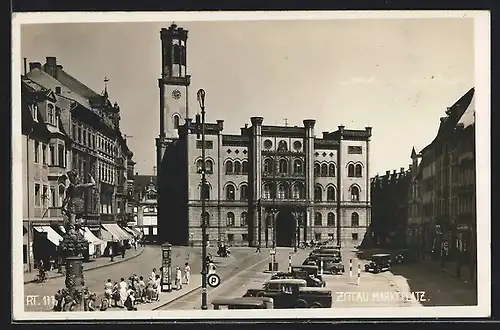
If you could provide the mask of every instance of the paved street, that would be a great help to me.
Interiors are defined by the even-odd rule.
[[[104,283],[109,277],[113,281],[119,281],[121,277],[127,278],[134,274],[147,278],[150,274],[153,268],[161,268],[161,248],[158,246],[147,246],[141,255],[133,259],[121,263],[113,264],[109,266],[91,270],[86,270],[85,275],[86,283],[91,291],[98,293],[98,303],[104,290]],[[44,283],[29,283],[24,285],[25,311],[51,311],[53,304],[53,296],[56,291],[64,287],[64,277],[50,279]],[[190,263],[193,275],[201,272],[201,248],[179,247],[172,247],[172,265],[174,269],[177,266],[183,266],[186,261]],[[243,258],[246,254],[253,253],[254,250],[235,248],[230,257],[226,258],[216,258],[216,262],[221,264],[220,267]],[[28,297],[34,295],[38,295],[37,304],[32,304]],[[208,252],[215,256],[216,252],[216,248],[209,248]]]
[[[243,260],[239,264],[232,267],[217,269],[218,273],[221,278],[221,284],[216,288],[209,288],[207,294],[208,309],[212,309],[210,302],[214,299],[230,297],[241,297],[250,288],[260,288],[264,282],[270,278],[271,274],[263,272],[268,269],[268,264],[270,260],[269,249],[262,249],[261,253],[255,254]],[[192,293],[174,302],[159,308],[159,310],[185,309],[200,309],[201,303],[201,290],[197,290]],[[276,260],[279,264],[279,271],[287,271],[288,263],[288,256],[293,252],[293,248],[277,248]],[[299,250],[292,258],[292,264],[301,264],[305,257],[309,254],[309,250]]]

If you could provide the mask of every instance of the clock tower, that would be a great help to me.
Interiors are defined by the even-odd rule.
[[[162,53],[162,74],[159,80],[160,98],[160,139],[165,139],[167,143],[170,140],[178,138],[178,134],[177,130],[180,125],[184,124],[185,120],[189,116],[188,107],[188,88],[190,84],[190,75],[187,74],[187,43],[188,31],[174,24],[167,28],[161,29],[160,34]]]

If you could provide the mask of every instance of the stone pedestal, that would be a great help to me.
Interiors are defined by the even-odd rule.
[[[72,256],[66,258],[66,279],[65,281],[66,287],[69,291],[71,296],[75,299],[76,303],[72,311],[79,311],[83,310],[83,302],[82,289],[84,285],[83,266],[83,262],[84,258],[80,256]]]

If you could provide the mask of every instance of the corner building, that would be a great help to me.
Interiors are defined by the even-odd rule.
[[[372,130],[369,126],[362,130],[350,130],[341,125],[335,132],[323,132],[321,138],[315,135],[315,120],[309,119],[303,121],[303,127],[277,126],[265,126],[263,117],[251,117],[251,126],[245,125],[239,135],[224,134],[224,120],[218,120],[214,123],[205,123],[206,174],[207,186],[201,187],[202,141],[197,137],[195,124],[189,115],[187,100],[190,78],[187,74],[186,47],[187,31],[173,25],[168,29],[161,29],[163,61],[162,76],[159,80],[160,94],[160,134],[156,141],[157,149],[158,187],[158,232],[160,241],[167,241],[173,244],[201,245],[202,195],[206,200],[206,214],[208,221],[207,238],[213,245],[220,241],[237,245],[272,247],[275,240],[277,246],[293,246],[303,241],[332,239],[342,246],[357,246],[364,240],[370,221],[369,147]]]

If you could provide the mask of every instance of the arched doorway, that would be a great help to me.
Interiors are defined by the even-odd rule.
[[[292,212],[285,211],[281,211],[277,214],[276,223],[276,245],[283,247],[293,247],[294,240],[295,234],[295,228],[296,226],[294,217]]]

